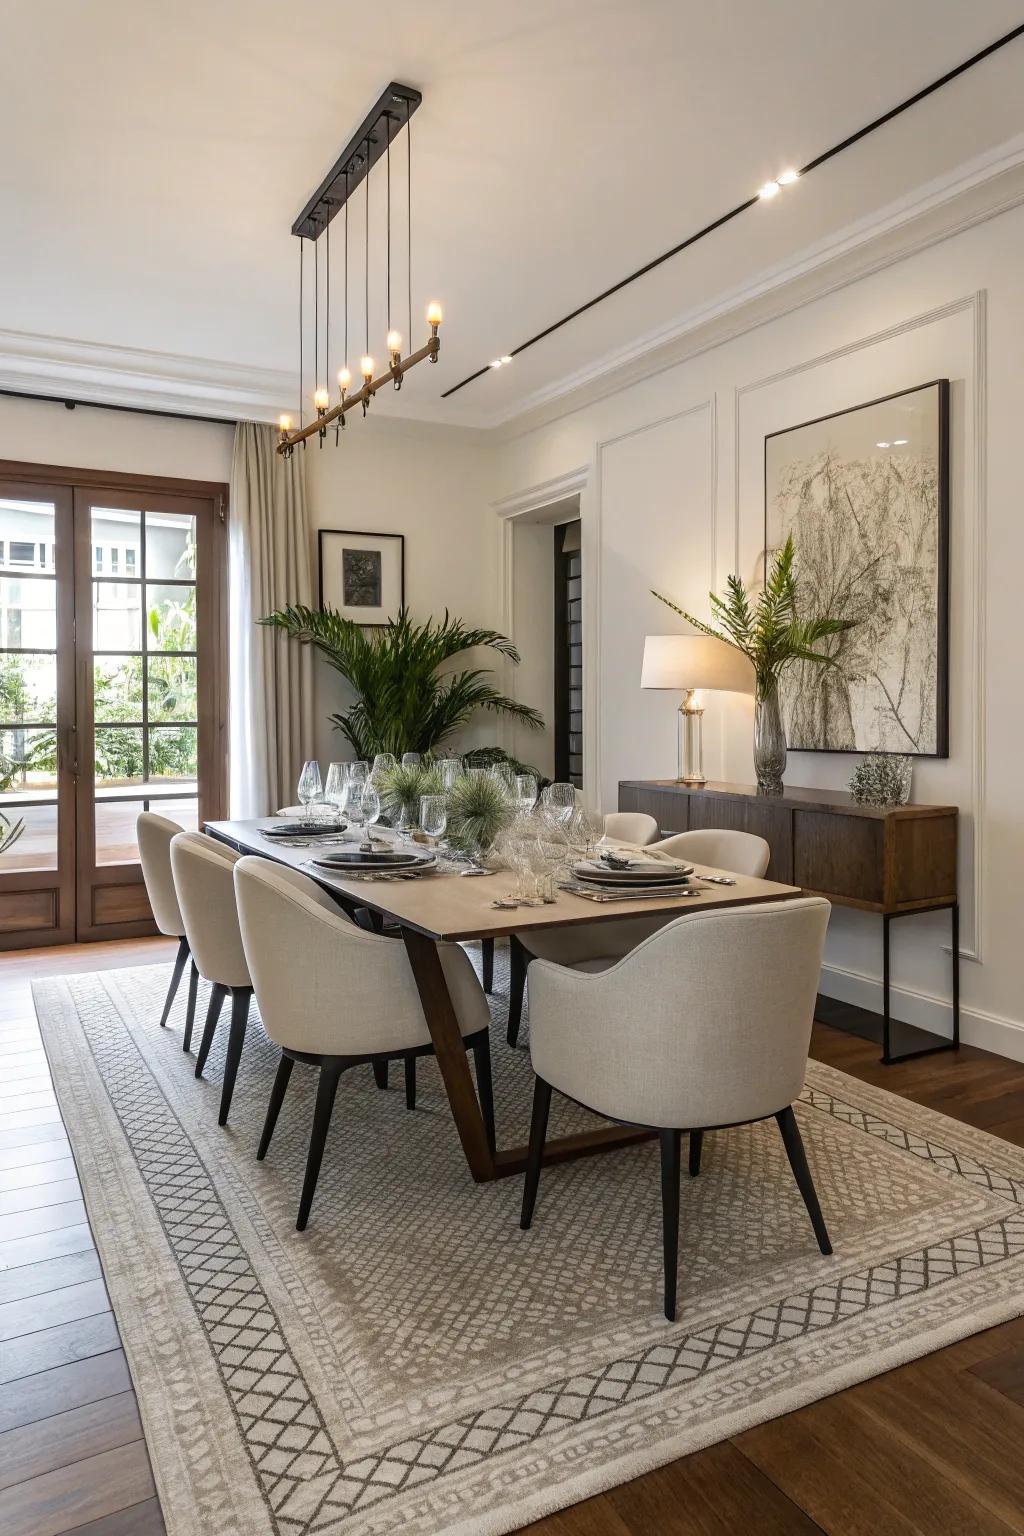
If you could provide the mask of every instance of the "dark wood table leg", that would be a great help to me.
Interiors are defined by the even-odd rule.
[[[403,937],[453,1116],[470,1172],[476,1182],[487,1182],[496,1176],[495,1161],[491,1151],[464,1044],[435,941],[407,928],[403,928]]]

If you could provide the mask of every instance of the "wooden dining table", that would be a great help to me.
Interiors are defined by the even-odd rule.
[[[598,904],[560,889],[553,904],[496,908],[494,901],[505,896],[511,879],[508,871],[473,876],[432,874],[403,879],[369,879],[327,871],[310,863],[327,849],[293,846],[261,836],[269,820],[208,821],[205,832],[244,854],[261,856],[302,871],[333,896],[350,915],[363,908],[400,930],[420,997],[442,1079],[468,1168],[474,1180],[483,1183],[525,1171],[527,1145],[498,1149],[489,1142],[456,1015],[437,951],[437,943],[496,939],[538,930],[614,921],[633,916],[677,916],[685,912],[717,910],[761,904],[800,896],[800,887],[736,874],[733,885],[704,884],[694,896],[668,895]],[[596,1154],[652,1137],[652,1131],[614,1124],[548,1141],[544,1156],[545,1165]],[[696,865],[693,883],[700,886],[700,876],[726,873]]]

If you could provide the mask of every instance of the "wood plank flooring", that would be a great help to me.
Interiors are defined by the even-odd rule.
[[[128,1372],[81,1199],[73,1158],[57,1107],[30,1000],[30,978],[171,959],[174,943],[146,939],[0,956],[0,1529],[4,1536],[162,1536],[165,1532]],[[529,1536],[800,1536],[1006,1536],[1024,1529],[1024,1323],[1024,1318],[993,1329],[696,1454],[527,1527]],[[854,1075],[1024,1146],[1024,1067],[972,1049],[882,1069],[875,1046],[817,1025],[812,1054]]]

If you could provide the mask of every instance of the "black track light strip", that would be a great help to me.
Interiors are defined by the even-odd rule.
[[[507,355],[515,357],[733,220],[760,201],[760,195],[756,193],[685,239],[554,322],[526,341],[511,349]],[[990,56],[1024,35],[1024,22],[865,126],[811,160],[798,171],[801,178],[857,143],[951,82]],[[447,398],[493,370],[488,363],[444,392],[441,398]]]

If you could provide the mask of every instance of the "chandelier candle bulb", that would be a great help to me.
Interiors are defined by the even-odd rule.
[[[352,377],[351,372],[346,366],[339,370],[337,377],[340,389],[343,397],[351,383]]]
[[[330,400],[329,393],[326,388],[318,388],[315,393],[314,397],[314,401],[317,411],[321,413],[326,412],[329,406]]]
[[[427,309],[426,315],[427,321],[436,336],[437,329],[443,318],[442,308],[439,302],[435,301],[431,301]]]
[[[799,180],[799,172],[793,168],[788,168],[780,173],[777,180],[779,186],[786,186],[791,185]]]

